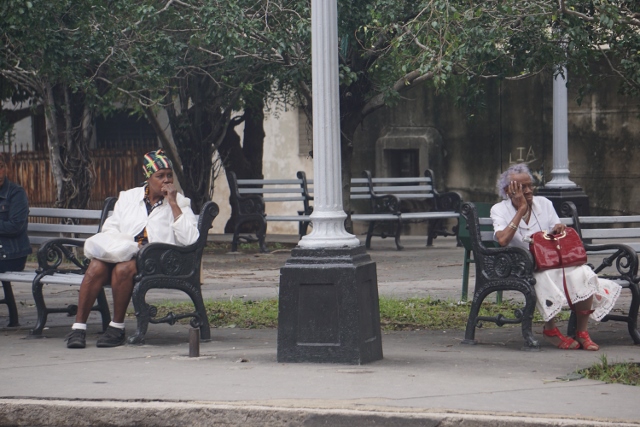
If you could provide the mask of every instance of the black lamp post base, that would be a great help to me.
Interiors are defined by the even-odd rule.
[[[542,187],[537,190],[537,195],[545,197],[552,201],[552,202],[557,213],[561,212],[562,203],[566,201],[570,201],[574,203],[577,209],[579,216],[590,216],[589,201],[588,197],[581,187],[577,186],[576,187],[560,188],[550,188]]]
[[[318,249],[294,248],[292,256],[281,269],[279,296],[279,307],[277,357],[278,362],[300,362],[362,364],[382,359],[382,351],[376,266],[362,245],[354,248]]]

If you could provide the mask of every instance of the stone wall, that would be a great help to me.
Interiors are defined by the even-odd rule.
[[[496,202],[495,182],[500,172],[511,163],[526,162],[541,183],[549,181],[553,164],[552,123],[552,77],[548,75],[539,78],[515,82],[492,82],[487,85],[484,109],[475,115],[469,114],[454,105],[448,96],[436,93],[425,85],[406,94],[397,106],[378,110],[364,121],[356,134],[353,173],[357,177],[364,168],[382,175],[385,168],[380,166],[380,142],[389,136],[398,134],[431,135],[432,144],[425,164],[421,161],[421,170],[427,167],[434,169],[438,177],[437,187],[440,191],[453,190],[461,193],[464,200]],[[639,101],[619,95],[616,90],[618,82],[609,79],[584,96],[580,106],[576,100],[578,95],[574,85],[569,84],[569,159],[570,179],[583,188],[589,198],[591,214],[640,214],[640,168],[640,145],[637,140],[640,134]]]

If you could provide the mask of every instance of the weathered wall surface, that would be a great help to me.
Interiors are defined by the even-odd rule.
[[[442,136],[440,155],[430,154],[428,167],[435,169],[441,178],[437,184],[439,190],[454,190],[460,192],[465,200],[484,201],[496,201],[495,182],[500,172],[511,163],[527,162],[537,178],[543,183],[550,180],[553,163],[552,124],[552,85],[551,76],[534,80],[488,84],[485,98],[486,108],[478,115],[470,116],[454,105],[450,99],[423,86],[411,91],[396,107],[380,109],[365,120],[356,135],[353,174],[358,176],[363,169],[376,170],[375,150],[377,140],[397,128],[433,128]],[[586,95],[580,105],[576,102],[577,94],[569,85],[569,157],[570,179],[583,188],[589,197],[592,214],[621,214],[640,213],[640,194],[639,177],[640,145],[637,139],[640,134],[639,101],[616,94],[616,82],[610,81],[602,84]]]

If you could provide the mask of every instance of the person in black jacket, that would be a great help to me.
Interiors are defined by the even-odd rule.
[[[26,192],[21,186],[7,179],[7,164],[4,158],[0,155],[0,272],[13,271],[20,271],[24,270],[27,257],[32,251],[27,232],[29,207]]]

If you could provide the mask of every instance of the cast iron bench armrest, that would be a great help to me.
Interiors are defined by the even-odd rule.
[[[437,211],[452,211],[459,212],[462,203],[462,199],[460,194],[456,192],[446,192],[442,193],[435,193],[435,203]]]
[[[478,217],[477,209],[473,203],[466,202],[461,205],[461,215],[466,219],[476,270],[476,281],[463,343],[468,344],[475,344],[475,333],[477,325],[483,321],[489,321],[501,326],[511,323],[520,323],[524,340],[524,349],[532,350],[538,349],[539,345],[532,332],[533,317],[536,303],[535,280],[533,276],[534,264],[533,258],[529,251],[516,247],[486,247],[484,242],[493,242],[493,233],[481,230],[481,224],[485,225],[489,222]],[[492,293],[505,290],[520,292],[525,300],[523,308],[515,310],[513,318],[499,314],[494,317],[479,316],[480,309],[485,298]]]
[[[607,268],[615,266],[616,274],[607,273],[606,277],[614,279],[619,279],[631,281],[638,281],[637,275],[638,267],[638,258],[636,253],[633,248],[625,244],[607,243],[609,244],[591,244],[585,243],[584,246],[587,253],[595,253],[602,252],[609,255],[604,258],[597,267],[591,263],[590,265],[595,273],[598,274]]]
[[[132,295],[132,301],[136,315],[137,325],[136,333],[128,338],[129,343],[136,344],[143,344],[149,323],[165,323],[174,324],[177,320],[191,317],[191,326],[200,329],[200,338],[205,341],[210,339],[210,328],[201,290],[201,273],[202,255],[207,242],[208,231],[219,212],[218,206],[213,202],[209,201],[203,206],[199,216],[197,225],[199,234],[197,241],[190,245],[182,246],[157,242],[148,244],[141,248],[136,258],[137,273],[134,277],[134,285]],[[170,313],[161,318],[157,318],[157,309],[146,302],[146,294],[153,289],[170,289],[185,292],[190,298],[194,307],[194,312],[177,315]]]
[[[197,255],[196,250],[198,242],[187,246],[180,246],[163,243],[150,243],[142,247],[138,253],[136,261],[138,272],[134,279],[135,282],[139,282],[143,277],[158,274],[174,277],[190,277],[195,274],[199,274],[200,260]]]
[[[401,214],[400,207],[400,201],[398,197],[394,195],[378,195],[372,192],[371,197],[371,201],[373,214],[386,214],[399,215]]]
[[[37,253],[38,271],[57,271],[61,264],[66,260],[71,262],[83,272],[86,271],[89,261],[88,259],[81,260],[77,258],[74,249],[83,248],[85,240],[65,238],[56,238],[48,241],[41,245]]]

